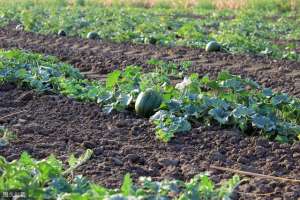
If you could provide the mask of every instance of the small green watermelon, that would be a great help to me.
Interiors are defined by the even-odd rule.
[[[162,102],[162,98],[160,94],[156,91],[152,89],[147,89],[146,91],[142,92],[139,94],[135,103],[135,107],[136,113],[142,116],[147,117],[148,117],[154,114],[155,109],[159,108]]]
[[[90,39],[94,39],[92,40],[99,39],[100,38],[99,34],[96,32],[90,32],[87,34],[87,38]]]
[[[59,36],[66,36],[66,32],[63,30],[59,30],[58,33]]]
[[[215,41],[210,41],[206,46],[205,50],[208,52],[213,52],[222,50],[221,49],[221,45]]]

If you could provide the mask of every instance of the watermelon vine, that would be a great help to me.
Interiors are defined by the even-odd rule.
[[[218,125],[222,127],[234,127],[245,133],[254,133],[263,135],[271,139],[281,142],[288,142],[299,139],[300,131],[300,100],[283,93],[274,92],[269,88],[264,88],[254,81],[249,79],[244,79],[239,76],[233,75],[226,71],[221,72],[216,79],[212,79],[207,75],[201,77],[197,74],[191,74],[181,73],[179,77],[174,77],[174,65],[167,65],[160,67],[161,63],[152,61],[156,66],[153,72],[143,72],[141,67],[135,66],[129,66],[122,71],[116,70],[107,75],[105,82],[84,79],[78,70],[69,65],[60,62],[52,57],[43,57],[42,55],[14,50],[12,51],[0,51],[0,84],[11,82],[34,89],[40,92],[46,92],[60,93],[78,100],[98,103],[105,112],[109,113],[114,110],[121,111],[125,109],[134,110],[134,104],[139,94],[150,89],[161,95],[162,101],[159,108],[155,109],[155,114],[151,116],[150,120],[155,126],[157,137],[166,143],[178,133],[189,131],[195,121],[208,125]]]

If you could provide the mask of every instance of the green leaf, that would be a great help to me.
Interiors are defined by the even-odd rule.
[[[221,109],[228,110],[230,106],[227,102],[221,99],[215,97],[209,98],[211,97],[203,97],[204,102],[207,107],[219,108]]]
[[[167,143],[168,142],[174,137],[174,133],[176,133],[172,130],[166,129],[162,129],[158,128],[155,133],[157,138],[163,142]]]
[[[217,121],[221,124],[226,124],[229,120],[230,113],[219,108],[216,108],[212,109],[207,113],[211,116]]]
[[[91,192],[93,198],[96,199],[104,199],[104,198],[108,193],[108,189],[105,188],[95,184],[90,184]]]
[[[273,96],[271,100],[272,105],[277,106],[284,103],[288,103],[290,102],[289,98],[287,94],[278,94],[280,95]]]
[[[246,107],[247,106],[240,105],[232,111],[231,115],[235,118],[239,119],[248,117],[256,113],[255,112],[255,111],[251,109]]]
[[[27,164],[27,166],[34,165],[34,162],[30,156],[27,152],[23,152],[20,157],[19,161],[22,165],[26,166]]]
[[[23,80],[21,79],[25,79],[28,75],[27,71],[24,69],[21,69],[17,70],[15,74],[17,78]]]
[[[204,175],[204,176],[201,177],[199,187],[199,191],[204,195],[208,195],[214,191],[214,184],[209,178],[209,177]]]
[[[73,155],[70,155],[68,159],[68,163],[70,167],[74,167],[77,163],[78,161],[76,157],[72,154]]]
[[[225,70],[221,72],[217,75],[219,76],[216,78],[220,81],[224,81],[234,78],[234,76],[229,73],[230,72]]]
[[[246,78],[245,81],[246,84],[250,86],[251,86],[252,89],[258,89],[262,87],[256,82],[250,79]]]
[[[287,136],[281,135],[277,135],[275,138],[276,141],[282,143],[288,143],[289,142],[289,138]]]
[[[85,178],[81,175],[77,175],[79,176],[76,176],[74,180],[72,192],[75,193],[83,194],[90,189],[90,182]]]
[[[70,184],[67,181],[67,180],[62,177],[57,178],[53,179],[50,185],[51,189],[55,191],[55,193],[70,193],[72,192],[72,188]]]
[[[269,132],[276,129],[275,121],[274,123],[270,118],[260,115],[257,114],[252,117],[252,121],[253,125],[268,132]]]
[[[171,99],[173,100],[171,100],[167,102],[166,103],[167,106],[169,111],[173,112],[176,113],[174,112],[179,112],[181,109],[182,101]]]
[[[98,104],[103,104],[104,102],[104,104],[109,101],[113,99],[113,97],[114,97],[112,92],[104,91],[102,92],[98,95],[96,96],[98,96],[97,101]]]
[[[141,67],[135,66],[127,66],[124,71],[123,73],[123,77],[124,77],[128,79],[136,78],[139,77],[141,71]]]
[[[118,96],[117,100],[122,106],[126,107],[131,103],[133,99],[131,95],[129,94],[122,94]]]
[[[121,71],[117,70],[113,71],[112,73],[108,74],[106,81],[106,88],[111,89],[118,83],[119,78],[121,74]]]
[[[205,113],[206,112],[208,108],[204,105],[198,105],[188,104],[190,105],[186,105],[184,108],[184,114],[188,116],[193,116],[197,118],[201,117],[203,113]]]
[[[215,89],[219,89],[219,85],[218,81],[214,80],[211,80],[208,75],[206,75],[200,79],[200,84],[204,85],[201,87],[205,86],[210,88],[214,90]]]
[[[174,133],[179,132],[185,132],[190,130],[191,129],[191,125],[186,118],[187,117],[179,117],[173,116],[171,117],[172,121],[170,128],[170,129],[174,131]]]
[[[188,121],[186,117],[178,117],[173,114],[170,112],[164,110],[160,110],[150,117],[150,121],[152,121],[156,126],[156,133],[157,137],[165,142],[168,142],[174,135],[174,133],[181,132],[189,131],[191,129],[191,125]]]
[[[3,138],[0,138],[0,149],[4,147],[7,147],[9,144],[8,140]]]
[[[70,161],[71,164],[68,169],[67,169],[62,173],[65,175],[70,173],[74,173],[72,172],[78,167],[87,162],[91,157],[93,153],[94,152],[90,149],[88,149],[83,153],[85,154],[80,155],[78,159],[75,160],[73,157]]]
[[[264,96],[270,98],[268,97],[272,97],[273,93],[272,89],[268,88],[264,88],[262,92],[262,93]]]
[[[243,91],[245,86],[242,82],[242,81],[235,79],[229,79],[222,82],[222,87],[229,88],[236,92],[238,92]]]
[[[126,196],[129,196],[134,194],[133,187],[133,182],[130,176],[130,174],[126,174],[124,178],[123,183],[121,187],[122,194]]]

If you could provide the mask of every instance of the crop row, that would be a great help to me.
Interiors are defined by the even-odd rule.
[[[107,75],[106,80],[98,81],[84,79],[78,70],[69,65],[60,62],[52,57],[44,57],[40,55],[14,50],[0,52],[0,83],[11,82],[34,89],[40,92],[49,92],[60,93],[80,101],[97,102],[104,111],[110,114],[113,110],[120,111],[125,109],[132,110],[136,109],[137,113],[143,116],[150,116],[150,120],[156,127],[156,135],[161,140],[167,142],[177,133],[188,132],[194,122],[204,124],[208,126],[233,127],[246,134],[260,134],[277,141],[284,142],[299,140],[300,130],[300,100],[283,93],[275,93],[269,88],[264,88],[252,80],[233,75],[225,71],[221,72],[216,79],[210,79],[208,75],[201,77],[197,74],[184,74],[189,65],[185,62],[180,66],[153,60],[149,63],[154,65],[152,72],[144,73],[140,67],[134,66],[128,66],[124,71],[116,70]],[[143,95],[150,90],[155,92],[147,95]],[[138,96],[142,96],[142,101],[137,101]],[[162,98],[157,106],[157,98]],[[177,67],[182,72],[177,71]]]
[[[88,149],[84,154],[77,158],[71,155],[68,160],[69,167],[65,169],[63,164],[52,155],[42,160],[36,160],[30,157],[30,155],[24,152],[21,156],[19,160],[15,160],[11,162],[6,161],[4,157],[0,156],[0,194],[1,199],[9,199],[13,198],[43,200],[41,199],[82,200],[91,200],[96,199],[103,200],[148,200],[152,199],[163,200],[176,199],[180,200],[199,199],[228,199],[240,181],[238,176],[233,177],[227,181],[222,183],[220,187],[215,187],[214,183],[209,179],[208,174],[201,174],[197,175],[187,183],[179,180],[165,180],[160,182],[154,181],[146,177],[140,177],[138,184],[136,186],[128,173],[124,178],[123,184],[120,189],[109,189],[93,183],[89,181],[81,175],[74,176],[74,170],[91,158],[93,152]]]
[[[83,200],[97,199],[112,200],[147,200],[154,199],[163,200],[176,199],[180,200],[197,199],[229,199],[240,180],[238,176],[234,176],[227,181],[223,182],[217,186],[211,181],[207,173],[200,174],[186,182],[178,180],[171,180],[155,181],[147,177],[140,177],[135,185],[129,174],[125,175],[122,186],[119,188],[113,189],[105,188],[90,181],[83,176],[74,174],[74,170],[88,161],[93,155],[93,151],[87,148],[86,152],[77,158],[71,155],[67,161],[68,167],[61,161],[56,159],[53,155],[41,160],[36,160],[24,151],[18,160],[8,161],[0,155],[0,198],[7,199],[15,198],[22,199],[49,199],[74,200],[78,199]],[[46,92],[59,92],[58,86],[64,87],[68,91],[73,91],[67,95],[83,100],[90,100],[99,90],[95,90],[101,83],[84,80],[78,70],[66,64],[60,62],[53,57],[19,51],[0,51],[0,85],[10,82],[22,86],[32,88],[41,93]],[[0,149],[2,150],[13,144],[17,136],[6,128],[1,126],[0,129]],[[112,86],[113,80],[112,74],[106,84],[108,88]],[[73,81],[77,83],[73,86],[67,87]],[[85,92],[81,93],[81,90],[86,87]]]
[[[89,32],[97,32],[100,38],[117,42],[130,42],[173,46],[180,45],[204,48],[208,41],[215,40],[222,44],[223,50],[233,53],[250,53],[270,56],[274,58],[300,60],[296,42],[300,35],[299,17],[295,13],[278,11],[275,6],[270,8],[260,7],[247,10],[228,11],[220,11],[212,10],[208,8],[195,11],[191,14],[184,10],[156,9],[102,7],[93,5],[80,6],[76,6],[60,3],[54,4],[50,2],[49,3],[37,4],[30,0],[18,3],[2,3],[0,10],[0,25],[4,25],[10,22],[16,22],[21,24],[18,28],[23,28],[27,31],[31,31],[46,34],[57,34],[62,31],[68,36],[77,36],[86,37]]]

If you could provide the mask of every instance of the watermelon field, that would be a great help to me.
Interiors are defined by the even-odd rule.
[[[20,199],[39,200],[48,199],[71,200],[233,200],[237,199],[284,200],[300,200],[300,0],[174,0],[120,0],[0,0],[0,199]]]

